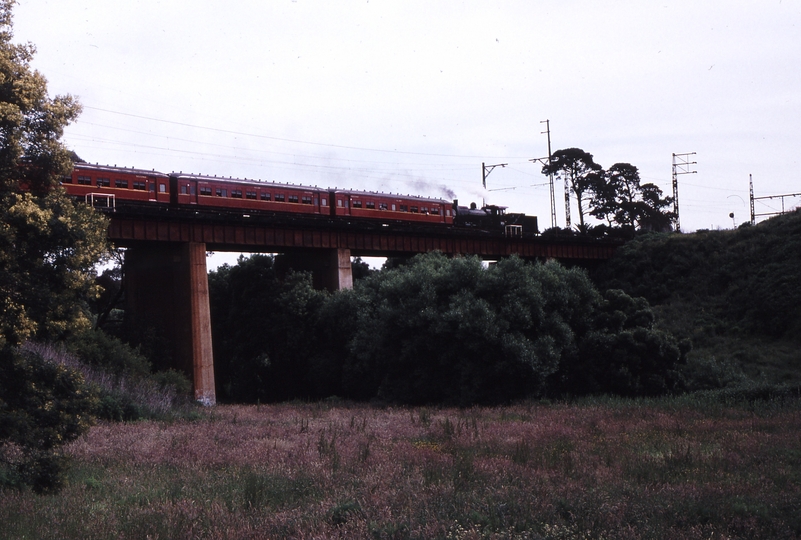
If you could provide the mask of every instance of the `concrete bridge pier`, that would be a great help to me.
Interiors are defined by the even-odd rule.
[[[127,306],[126,311],[127,323],[141,329],[151,328],[162,334],[171,345],[175,368],[184,372],[192,379],[195,399],[205,405],[216,404],[207,271],[206,262],[206,244],[196,242],[180,243],[157,243],[129,248],[125,255],[124,270]]]
[[[311,271],[314,289],[334,291],[353,288],[353,282],[350,249],[343,249],[308,249],[288,252],[282,255],[283,260],[279,264],[279,270]]]

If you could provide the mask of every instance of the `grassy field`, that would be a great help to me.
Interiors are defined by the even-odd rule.
[[[0,491],[0,538],[232,538],[559,538],[795,538],[801,536],[801,407],[798,400],[736,407],[700,407],[689,401],[605,401],[572,404],[526,404],[500,408],[446,409],[379,408],[335,403],[216,407],[196,421],[101,424],[66,449],[72,463],[69,486],[59,495],[43,496],[12,490]]]

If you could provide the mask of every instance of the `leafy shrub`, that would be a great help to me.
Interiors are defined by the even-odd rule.
[[[97,395],[86,384],[80,374],[62,365],[47,361],[40,355],[7,347],[0,350],[0,467],[4,481],[12,485],[31,485],[36,492],[57,491],[61,486],[63,481],[64,461],[57,452],[58,447],[77,438],[89,428],[98,403]]]
[[[727,359],[719,359],[714,356],[702,356],[697,358],[690,358],[682,368],[682,376],[686,391],[693,391],[717,389],[742,385],[746,382],[747,378],[744,372],[733,362]]]
[[[681,367],[686,361],[686,355],[690,349],[689,342],[679,343],[672,335],[653,328],[654,316],[645,298],[633,298],[621,291],[613,289],[605,292],[602,302],[597,306],[593,315],[592,329],[581,337],[576,356],[566,359],[555,379],[555,390],[570,394],[609,393],[625,396],[648,396],[661,395],[682,389]]]
[[[465,405],[476,403],[499,403],[542,392],[546,377],[555,371],[564,352],[575,347],[575,335],[587,326],[586,316],[599,297],[582,271],[564,269],[557,264],[531,265],[513,256],[485,269],[478,258],[469,257],[450,259],[437,252],[413,258],[409,263],[362,280],[352,294],[360,298],[353,303],[360,306],[357,329],[350,343],[350,354],[342,370],[353,380],[372,381],[374,394],[385,400],[408,403],[447,403]],[[343,394],[350,396],[346,387]]]
[[[92,367],[99,368],[116,376],[124,375],[145,377],[151,374],[151,366],[147,359],[137,351],[115,337],[111,336],[100,330],[87,330],[71,337],[67,342],[67,350],[82,360],[82,362]]]

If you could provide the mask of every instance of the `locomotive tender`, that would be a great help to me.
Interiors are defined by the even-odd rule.
[[[487,206],[478,211],[473,204],[471,209],[440,199],[339,189],[330,189],[273,182],[179,173],[165,173],[122,167],[75,163],[71,176],[62,179],[62,185],[70,196],[95,204],[110,207],[136,204],[168,207],[231,211],[261,212],[301,216],[324,216],[334,218],[377,220],[401,223],[467,227],[519,236],[538,233],[536,217],[519,214],[505,214],[505,207]]]

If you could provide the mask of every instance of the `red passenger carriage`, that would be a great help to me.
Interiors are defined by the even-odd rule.
[[[169,182],[169,176],[163,173],[138,169],[96,165],[85,163],[75,163],[71,176],[62,179],[62,184],[68,193],[72,196],[86,200],[88,196],[100,196],[128,201],[133,201],[159,203],[170,203]]]
[[[172,203],[176,205],[196,205],[202,207],[213,207],[271,212],[280,212],[300,214],[329,214],[327,192],[319,188],[251,180],[233,179],[178,173],[171,173],[170,178],[170,188],[173,196]]]
[[[335,203],[333,215],[386,220],[392,220],[421,223],[453,224],[452,204],[440,199],[433,199],[420,197],[346,190],[336,190],[331,192],[331,198]]]

